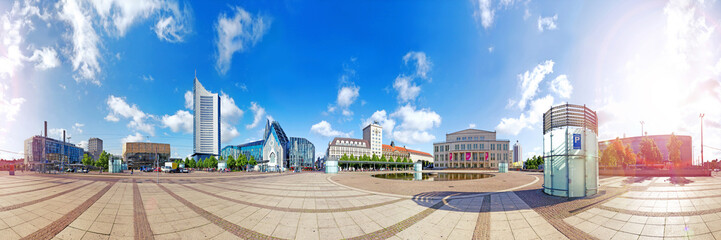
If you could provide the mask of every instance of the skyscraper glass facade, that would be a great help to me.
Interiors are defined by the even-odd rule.
[[[220,126],[220,99],[218,94],[207,91],[198,80],[196,77],[194,80],[194,119],[194,132],[193,130],[194,143],[193,147],[194,153],[194,158],[199,159],[203,159],[212,155],[218,156],[220,152],[220,145],[221,135]]]

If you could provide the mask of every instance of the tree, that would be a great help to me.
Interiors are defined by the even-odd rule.
[[[235,159],[231,154],[228,158],[227,163],[227,167],[231,169],[232,170],[236,167],[236,163]]]
[[[668,160],[672,162],[675,166],[679,165],[681,160],[680,157],[680,150],[682,143],[682,141],[673,133],[672,133],[669,140],[666,145],[668,150]]]
[[[600,163],[603,166],[612,167],[616,167],[618,163],[618,155],[615,150],[612,146],[608,146],[603,151],[601,156]]]
[[[636,155],[631,148],[629,144],[624,144],[619,138],[615,138],[603,151],[600,156],[600,165],[611,167],[615,167],[620,166],[627,167],[636,164],[637,159]]]
[[[254,157],[255,156],[251,156],[251,157],[248,164],[252,166],[255,166],[257,163]]]
[[[344,153],[341,157],[340,160],[343,161],[348,161],[349,159],[348,155]]]
[[[357,160],[352,153],[349,158],[350,161],[356,161]]]
[[[652,164],[661,163],[662,159],[661,153],[660,152],[655,142],[652,138],[646,137],[644,137],[641,142],[640,147],[640,153],[639,155],[644,162],[644,163],[648,164]]]
[[[84,153],[82,160],[82,164],[87,165],[93,165],[93,159],[86,153],[85,155]]]
[[[636,165],[637,160],[637,156],[636,155],[633,151],[630,146],[630,144],[626,144],[625,146],[624,153],[624,160],[625,166]]]
[[[385,155],[382,155],[380,159],[381,162],[388,162],[388,161]]]
[[[209,168],[217,168],[217,158],[216,160],[215,156],[211,155],[209,159],[208,169]]]
[[[247,170],[248,161],[247,157],[243,154],[240,154],[239,156],[239,160],[238,164],[245,170]]]
[[[101,168],[106,168],[108,167],[109,155],[107,152],[103,151],[100,155],[98,160],[99,161],[95,162],[95,166]]]
[[[191,158],[190,158],[186,166],[187,167],[191,168],[195,168],[196,167],[196,163],[195,159]]]
[[[527,159],[524,163],[524,168],[527,169],[538,169],[540,165],[541,165],[544,163],[544,159],[540,156],[534,156],[532,157]]]

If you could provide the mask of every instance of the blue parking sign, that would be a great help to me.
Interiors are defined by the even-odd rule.
[[[581,134],[573,134],[573,149],[582,149],[581,136]]]

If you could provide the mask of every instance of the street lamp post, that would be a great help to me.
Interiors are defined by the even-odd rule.
[[[66,152],[64,157],[67,158],[68,164],[69,165],[70,165],[69,160],[69,156]],[[67,137],[67,142],[70,143],[71,137]],[[64,171],[64,164],[63,167],[60,168]],[[62,160],[61,162],[61,166],[63,164]]]
[[[703,117],[706,115],[703,113],[700,114],[701,122],[701,162],[702,168],[704,165],[704,158],[703,151],[704,147],[703,142]]]
[[[640,123],[642,127],[642,132],[641,136],[644,136],[644,130],[643,130],[645,122],[644,121],[640,121]]]

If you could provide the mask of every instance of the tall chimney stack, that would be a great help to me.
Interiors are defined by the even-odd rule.
[[[65,143],[66,142],[65,131],[64,129],[63,131],[63,142]]]
[[[47,138],[47,121],[44,121],[44,137]]]

